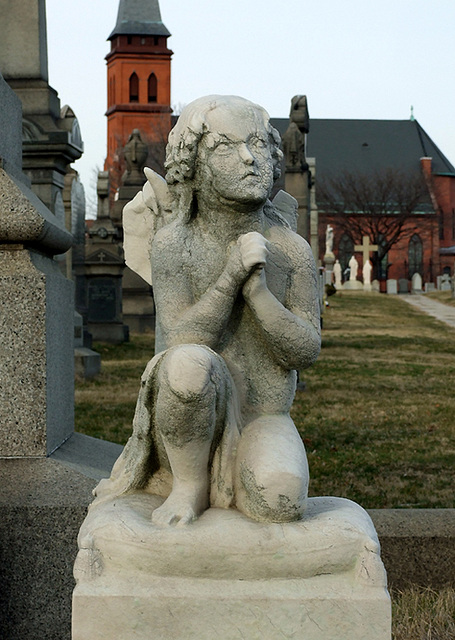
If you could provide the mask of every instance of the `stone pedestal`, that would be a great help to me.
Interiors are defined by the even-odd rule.
[[[324,256],[325,275],[324,280],[324,285],[332,285],[332,277],[335,260],[335,255],[331,252],[327,252]]]
[[[362,508],[348,500],[336,498],[311,498],[304,520],[298,523],[276,524],[256,523],[234,510],[208,509],[198,521],[186,527],[162,528],[151,525],[151,514],[163,499],[144,493],[136,493],[93,506],[79,533],[79,552],[75,566],[76,587],[73,597],[73,640],[133,640],[247,639],[275,640],[279,637],[312,640],[390,640],[391,613],[384,568],[379,556],[379,543],[370,518]]]
[[[343,290],[347,290],[362,291],[363,289],[363,283],[357,280],[347,280],[343,285]]]

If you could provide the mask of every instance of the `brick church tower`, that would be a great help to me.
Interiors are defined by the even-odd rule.
[[[146,165],[157,169],[163,161],[164,145],[171,127],[170,86],[171,78],[171,57],[173,52],[167,47],[167,38],[171,35],[161,20],[160,8],[158,0],[120,0],[116,25],[108,39],[111,43],[111,49],[107,56],[108,106],[106,115],[108,119],[108,140],[105,170],[110,170],[111,188],[116,189],[124,169],[121,152],[134,129],[138,129],[142,139],[149,147],[149,157]]]

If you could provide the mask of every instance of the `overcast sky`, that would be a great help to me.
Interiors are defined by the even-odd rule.
[[[455,0],[195,0],[160,0],[162,20],[172,35],[167,44],[174,52],[172,63],[172,105],[183,105],[200,96],[213,93],[241,95],[264,106],[272,117],[288,117],[292,95],[307,94],[311,118],[408,119],[413,104],[415,117],[451,162],[455,164]],[[106,153],[106,66],[104,58],[110,47],[106,39],[116,23],[119,0],[47,0],[49,83],[58,91],[62,105],[69,104],[78,116],[85,145],[84,157],[75,163],[87,191],[93,184],[94,168],[103,166]]]

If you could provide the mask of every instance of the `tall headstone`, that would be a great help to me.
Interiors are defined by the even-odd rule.
[[[292,97],[290,115],[290,124],[283,136],[283,148],[285,159],[285,189],[298,201],[298,227],[297,232],[305,238],[310,244],[313,255],[317,262],[319,253],[317,222],[318,216],[313,186],[315,173],[315,159],[307,159],[305,155],[305,137],[309,130],[310,124],[307,99],[303,94]]]
[[[16,3],[9,0],[0,0],[0,14],[2,18],[2,36],[0,40],[0,72],[21,101],[23,118],[23,170],[31,181],[32,189],[51,212],[63,221],[65,217],[63,199],[64,178],[68,170],[69,164],[81,156],[83,145],[78,122],[72,110],[67,107],[61,110],[58,94],[48,83],[46,18],[45,0],[22,0]]]
[[[99,173],[97,186],[98,202],[98,214],[96,220],[89,230],[86,246],[86,254],[83,270],[85,281],[84,291],[87,326],[94,340],[99,340],[118,344],[128,340],[128,327],[123,323],[122,302],[122,277],[125,265],[121,243],[121,227],[115,226],[109,214],[109,184],[108,171]]]
[[[22,115],[20,101],[0,75],[0,151],[1,157],[0,180],[0,485],[0,537],[2,586],[0,590],[0,637],[10,640],[41,637],[70,640],[72,568],[76,545],[77,525],[85,512],[96,480],[106,474],[114,456],[121,448],[73,433],[74,391],[74,352],[73,283],[64,277],[53,256],[69,249],[73,237],[30,189],[28,180],[21,170]]]

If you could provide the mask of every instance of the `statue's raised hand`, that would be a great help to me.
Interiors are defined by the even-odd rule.
[[[263,267],[266,263],[268,251],[266,239],[259,232],[249,232],[240,236],[235,244],[231,248],[227,262],[226,269],[230,276],[241,286],[255,270]]]
[[[237,243],[239,245],[242,263],[248,275],[256,268],[265,266],[268,252],[266,239],[259,232],[250,232],[240,236]]]

